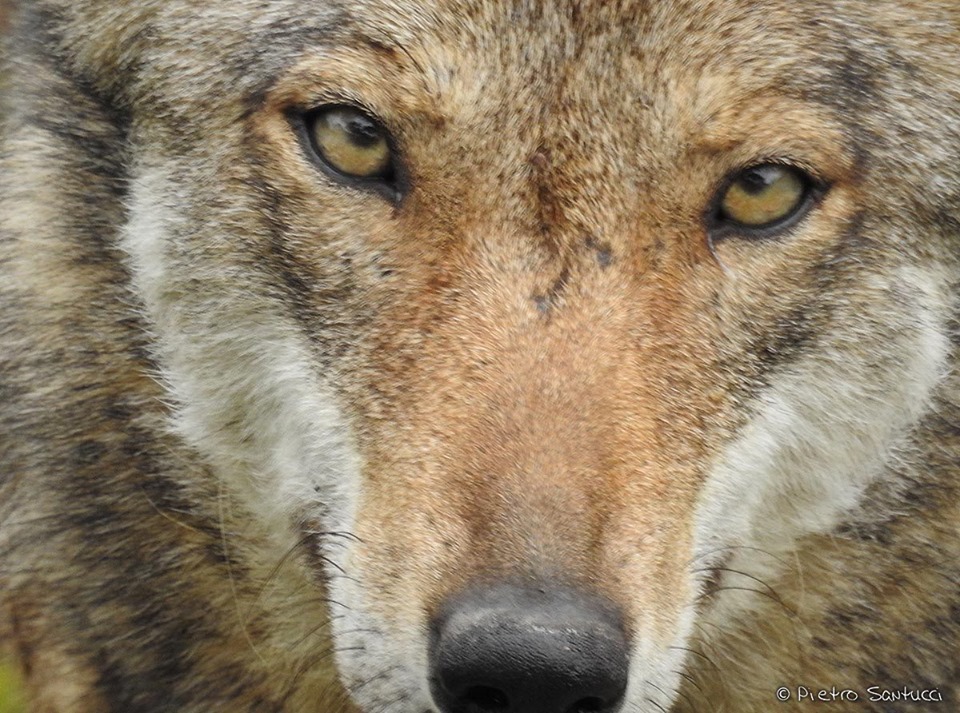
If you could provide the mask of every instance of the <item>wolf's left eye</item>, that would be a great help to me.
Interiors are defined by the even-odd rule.
[[[305,117],[306,127],[314,150],[326,164],[341,174],[355,178],[389,180],[393,172],[392,153],[385,128],[380,123],[364,112],[354,107],[336,105],[318,109]]]
[[[789,166],[774,164],[763,164],[747,168],[736,174],[719,197],[715,219],[719,225],[741,230],[748,233],[752,231],[778,228],[785,225],[803,213],[808,206],[813,182],[805,172]]]

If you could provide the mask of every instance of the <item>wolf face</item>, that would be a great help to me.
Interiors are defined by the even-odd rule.
[[[949,400],[960,155],[960,80],[955,61],[958,13],[947,4],[766,2],[506,3],[125,3],[115,11],[94,2],[56,8],[63,50],[99,93],[124,111],[125,216],[118,237],[163,391],[171,437],[203,461],[223,498],[258,527],[257,558],[277,560],[298,543],[309,554],[299,576],[330,597],[331,652],[350,702],[365,713],[667,711],[712,700],[705,652],[719,651],[720,670],[755,646],[752,632],[789,626],[768,600],[794,599],[800,560],[846,529],[892,518],[891,503],[920,476],[934,405]],[[832,606],[829,585],[814,584],[804,610],[814,630]],[[274,639],[292,644],[304,635],[292,620]],[[770,668],[792,671],[794,657]]]

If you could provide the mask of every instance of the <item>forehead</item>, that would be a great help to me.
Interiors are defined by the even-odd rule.
[[[345,4],[341,14],[340,40],[366,40],[414,56],[436,82],[483,94],[498,89],[512,93],[531,86],[570,92],[606,89],[620,96],[633,93],[633,100],[670,91],[682,91],[697,78],[702,92],[713,77],[721,77],[747,93],[775,85],[781,90],[823,90],[831,77],[847,83],[863,79],[867,56],[850,44],[849,37],[871,33],[866,21],[847,5],[843,11],[829,2],[792,3],[779,0],[662,1],[632,0],[609,1],[480,2],[469,0],[463,2],[403,3],[365,2]],[[882,3],[875,3],[874,19],[882,17]]]
[[[229,55],[213,69],[238,68],[238,86],[263,85],[307,55],[335,55],[338,51],[365,52],[385,63],[408,63],[423,76],[423,88],[438,93],[458,91],[461,101],[483,104],[484,98],[497,95],[532,100],[531,92],[602,95],[605,102],[624,98],[641,108],[666,93],[691,103],[725,89],[747,94],[772,86],[819,100],[830,100],[823,94],[851,95],[861,91],[871,58],[851,46],[850,38],[873,34],[868,26],[884,17],[884,3],[875,3],[870,18],[858,16],[857,4],[828,2],[790,3],[780,0],[622,1],[406,2],[363,0],[339,3],[275,2],[242,15],[227,5],[199,13],[200,35],[215,38],[221,49],[215,54],[203,48],[208,61],[226,51]],[[182,17],[176,17],[178,32],[182,33]]]

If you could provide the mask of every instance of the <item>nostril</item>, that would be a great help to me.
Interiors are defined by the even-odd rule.
[[[607,704],[599,698],[593,697],[587,697],[575,703],[567,713],[603,713],[608,710]]]
[[[493,687],[479,685],[470,687],[460,698],[461,702],[467,705],[471,713],[496,713],[509,710],[509,701],[505,693]]]

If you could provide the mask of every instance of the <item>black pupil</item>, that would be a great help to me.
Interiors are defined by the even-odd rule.
[[[381,139],[381,134],[379,128],[374,122],[367,118],[362,116],[356,116],[347,120],[346,125],[346,129],[350,136],[351,141],[360,148],[367,148],[376,145]]]
[[[737,182],[746,193],[750,195],[758,195],[767,189],[782,176],[783,169],[777,166],[762,166],[747,170],[739,177]]]

